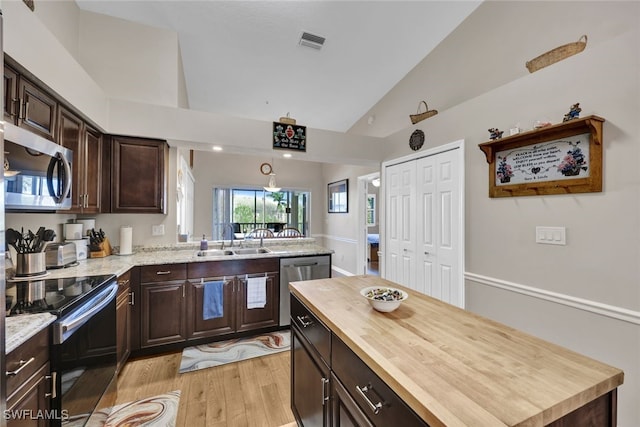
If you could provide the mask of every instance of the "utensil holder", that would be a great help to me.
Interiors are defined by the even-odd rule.
[[[21,277],[25,277],[38,275],[46,273],[46,260],[44,252],[35,252],[31,253],[16,253],[16,276]]]
[[[98,251],[91,251],[90,254],[90,258],[100,258],[110,256],[112,253],[112,249],[109,241],[108,238],[104,238],[104,240],[99,244],[100,250]]]

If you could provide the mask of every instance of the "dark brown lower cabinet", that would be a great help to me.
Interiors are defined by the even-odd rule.
[[[205,319],[203,313],[205,280],[190,282],[189,290],[191,295],[189,299],[192,303],[188,311],[189,315],[189,330],[188,337],[191,339],[203,338],[235,333],[236,308],[234,296],[235,276],[227,277],[222,276],[208,278],[207,281],[224,281],[223,296],[223,312],[221,317]]]
[[[4,415],[7,420],[7,427],[44,427],[49,425],[49,421],[46,417],[50,415],[51,392],[52,388],[49,362],[42,366],[28,379],[26,383],[7,399],[7,411]]]
[[[291,347],[292,351],[291,364],[291,407],[299,426],[307,427],[330,426],[330,404],[329,400],[330,388],[330,369],[320,358],[296,326],[292,322]]]
[[[116,303],[117,353],[117,372],[119,373],[126,362],[131,350],[131,293],[129,283],[129,278],[118,277],[119,288]]]
[[[187,340],[186,314],[185,308],[186,292],[186,283],[182,281],[173,281],[160,283],[141,283],[140,288],[141,322],[141,348],[181,342]]]
[[[7,355],[5,380],[7,393],[6,412],[2,415],[7,421],[7,427],[39,427],[48,426],[50,421],[45,417],[50,416],[52,389],[52,385],[49,360],[49,351],[50,329],[45,328]]]
[[[279,289],[278,258],[252,259],[144,266],[140,267],[139,274],[133,273],[131,277],[131,329],[132,333],[131,346],[132,350],[146,349],[181,343],[188,346],[192,342],[212,337],[229,336],[242,332],[277,327],[279,323]],[[205,283],[211,281],[223,281],[223,311],[220,317],[205,319],[203,315]],[[266,277],[266,303],[263,307],[247,308],[247,280],[253,277]]]

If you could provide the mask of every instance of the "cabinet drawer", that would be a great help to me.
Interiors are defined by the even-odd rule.
[[[187,274],[187,264],[165,264],[163,265],[153,265],[141,267],[140,279],[141,283],[160,282],[164,282],[176,280],[186,280]]]
[[[7,396],[11,396],[13,392],[35,373],[39,368],[48,362],[49,358],[49,327],[47,327],[28,340],[6,356],[6,373],[17,372],[15,375],[6,375]]]
[[[428,426],[425,422],[417,416],[413,410],[403,402],[401,398],[392,390],[352,351],[336,336],[332,334],[332,351],[331,362],[332,370],[356,403],[375,426],[401,425],[405,427],[410,426]]]
[[[316,317],[309,310],[303,303],[298,300],[295,296],[291,295],[291,323],[296,325],[306,340],[315,348],[327,364],[329,364],[331,355],[331,334],[328,328]]]

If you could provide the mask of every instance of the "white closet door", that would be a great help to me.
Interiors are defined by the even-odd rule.
[[[415,289],[427,295],[434,296],[434,285],[437,266],[433,265],[437,262],[437,245],[436,240],[438,218],[437,203],[436,168],[435,155],[417,160],[416,190],[417,194],[416,213],[417,233],[418,239],[417,262],[418,268]]]
[[[417,160],[417,196],[419,201],[417,206],[418,240],[417,262],[419,266],[417,273],[417,290],[446,302],[460,307],[464,306],[460,287],[458,251],[460,214],[459,193],[459,172],[458,155],[455,149]]]
[[[408,162],[386,167],[386,198],[387,213],[385,222],[386,246],[384,250],[386,270],[385,275],[387,279],[411,288],[415,288],[416,252],[416,232],[415,227],[416,223],[413,219],[415,207],[415,183],[416,167],[415,162]]]

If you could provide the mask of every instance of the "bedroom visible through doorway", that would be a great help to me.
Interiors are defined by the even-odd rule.
[[[365,249],[359,251],[358,274],[380,275],[380,242],[379,211],[380,195],[379,191],[380,181],[380,174],[377,172],[369,175],[358,177],[358,188],[362,209],[358,216],[359,220],[359,227],[361,231],[359,234],[359,248]]]

